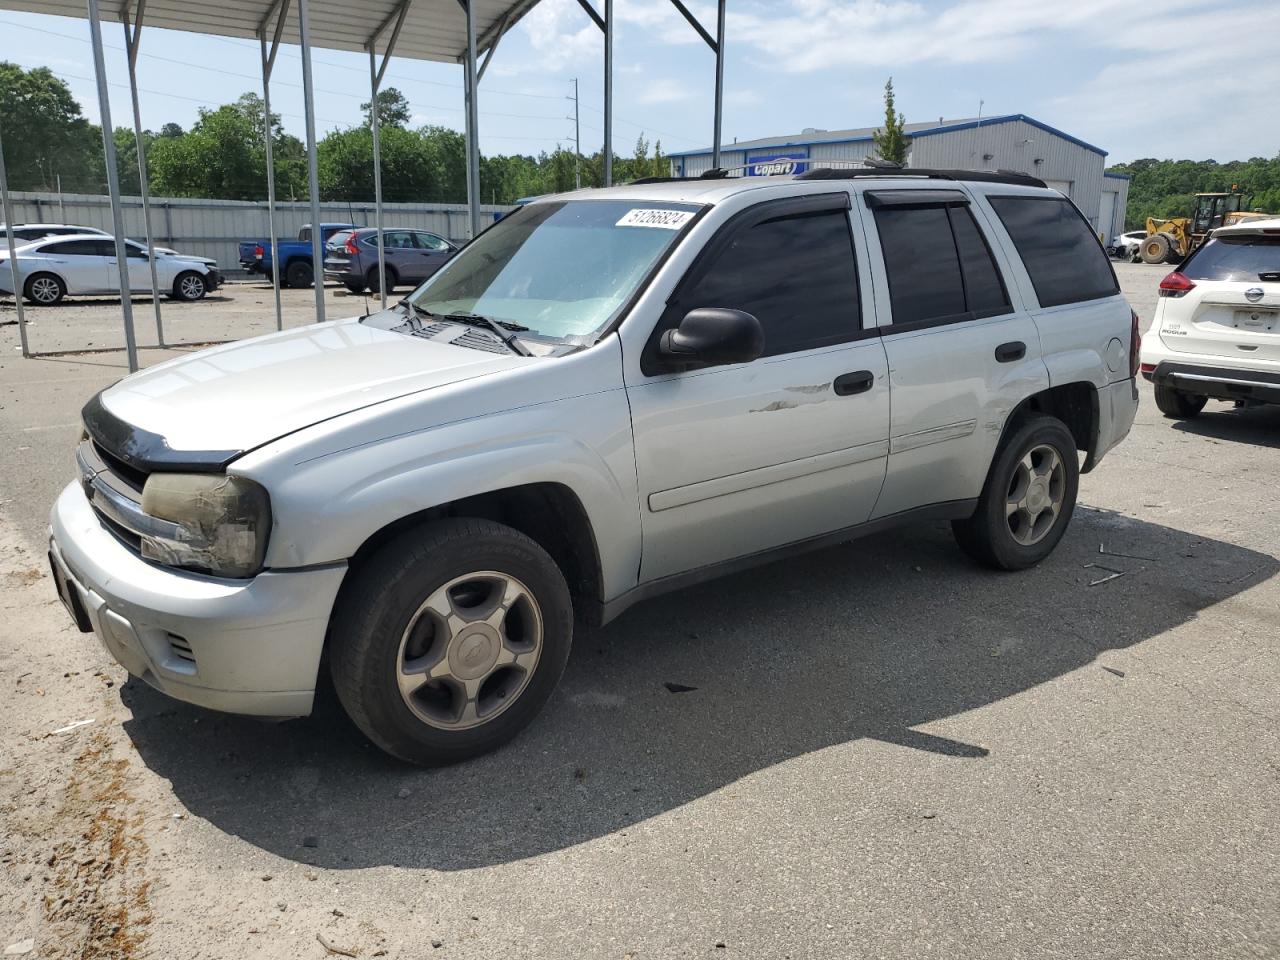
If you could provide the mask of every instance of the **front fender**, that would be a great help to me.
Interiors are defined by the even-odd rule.
[[[301,567],[347,560],[373,534],[395,521],[466,497],[533,483],[560,483],[577,496],[591,524],[599,551],[604,599],[611,598],[635,585],[640,558],[640,524],[629,410],[621,384],[610,388],[414,429],[411,422],[431,409],[429,399],[422,410],[405,410],[396,418],[393,402],[378,423],[384,428],[398,420],[404,423],[403,432],[309,457],[304,443],[289,456],[271,455],[270,447],[237,461],[231,469],[264,483],[272,498],[273,526],[266,561],[271,568]],[[481,378],[466,391],[469,397],[497,387],[493,380]],[[526,397],[536,400],[541,383],[525,382]]]

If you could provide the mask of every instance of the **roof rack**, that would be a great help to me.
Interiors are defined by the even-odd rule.
[[[820,166],[794,175],[797,180],[830,180],[877,177],[894,177],[1000,183],[1044,188],[1048,185],[1042,180],[1027,174],[1009,170],[977,171],[951,169],[905,168],[882,161],[848,160],[832,160],[824,163],[843,166]],[[637,184],[715,180],[730,178],[731,172],[763,167],[773,168],[767,175],[791,175],[795,165],[809,163],[809,160],[788,160],[757,161],[726,168],[712,168],[697,176],[645,177],[630,182]],[[791,168],[784,170],[780,168],[785,165]]]

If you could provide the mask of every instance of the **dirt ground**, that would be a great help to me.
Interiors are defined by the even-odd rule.
[[[1133,434],[1081,483],[1080,508],[1058,551],[1036,570],[998,576],[965,562],[944,524],[925,524],[759,569],[640,605],[596,636],[579,638],[562,684],[538,722],[502,751],[435,772],[403,767],[368,746],[324,690],[314,717],[271,725],[174,703],[124,674],[91,636],[75,632],[47,576],[44,517],[69,477],[81,403],[124,372],[119,353],[17,361],[15,328],[0,328],[0,686],[8,703],[0,725],[0,950],[56,958],[615,958],[724,957],[1160,958],[1280,958],[1280,578],[1280,526],[1272,506],[1280,467],[1280,408],[1239,411],[1213,402],[1199,420],[1176,424],[1158,415],[1146,384]],[[110,306],[83,306],[35,322],[49,343],[110,326]],[[268,292],[235,289],[233,303],[195,306],[274,326]],[[1160,268],[1116,265],[1139,314],[1150,318]],[[305,321],[310,291],[290,293],[290,319]]]

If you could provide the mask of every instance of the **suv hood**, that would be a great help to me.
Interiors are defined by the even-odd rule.
[[[164,363],[132,375],[104,391],[97,399],[106,412],[129,426],[157,436],[170,451],[221,451],[233,456],[310,425],[381,402],[518,366],[526,358],[499,355],[383,330],[350,319],[315,325],[218,347]]]

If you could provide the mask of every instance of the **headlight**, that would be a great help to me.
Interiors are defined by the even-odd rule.
[[[262,486],[243,477],[193,474],[153,473],[148,478],[143,489],[142,508],[147,515],[174,523],[178,529],[172,537],[142,535],[141,550],[144,557],[169,565],[208,572],[219,576],[241,578],[252,576],[261,569],[271,522],[269,496]]]

